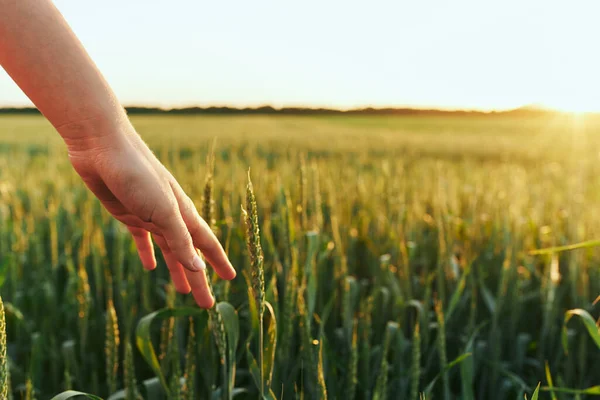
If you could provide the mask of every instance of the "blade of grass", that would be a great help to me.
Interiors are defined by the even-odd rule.
[[[561,252],[574,250],[578,249],[595,247],[600,246],[600,239],[596,239],[568,245],[558,246],[552,247],[532,250],[527,253],[530,255],[543,255]]]

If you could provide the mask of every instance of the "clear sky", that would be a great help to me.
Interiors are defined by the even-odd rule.
[[[379,1],[321,0],[286,1],[114,0],[95,1],[55,0],[57,4],[125,105],[154,105],[166,107],[192,105],[249,105],[354,107],[359,106],[403,106],[484,109],[503,109],[534,103],[570,110],[600,110],[600,0],[529,1],[521,0],[418,1],[414,0]],[[0,69],[0,106],[29,104],[27,99]]]

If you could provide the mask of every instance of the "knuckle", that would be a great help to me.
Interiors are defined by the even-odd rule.
[[[181,233],[177,235],[178,236],[168,242],[168,243],[172,250],[184,252],[182,251],[191,251],[192,247],[192,242],[190,233],[186,229],[182,229]]]
[[[196,211],[196,207],[194,202],[190,197],[186,195],[184,199],[184,207],[185,211],[195,213]]]
[[[204,235],[204,232],[201,225],[198,221],[199,220],[193,220],[189,225],[189,233],[191,237],[198,241],[202,240],[202,236]]]
[[[208,253],[214,254],[215,252],[219,251],[221,247],[219,243],[213,240],[207,240],[203,243],[203,247],[202,250]]]
[[[150,223],[154,224],[158,226],[166,226],[169,222],[175,215],[174,209],[167,203],[166,205],[155,200],[149,200],[144,203],[141,212],[142,216],[141,217],[144,221]]]

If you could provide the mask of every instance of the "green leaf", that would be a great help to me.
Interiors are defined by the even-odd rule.
[[[24,321],[24,317],[21,311],[11,303],[9,302],[5,302],[4,305],[7,320],[9,316],[10,317],[14,318],[17,322],[22,322]]]
[[[554,387],[550,369],[547,360],[545,363],[545,370],[546,378],[548,382],[549,387],[552,388]],[[551,396],[552,400],[557,400],[557,398],[553,391],[551,394]]]
[[[250,392],[245,388],[234,388],[232,394],[234,398],[239,395],[246,394]]]
[[[532,399],[533,400],[538,400],[540,385],[540,383],[539,382],[533,394]]]
[[[525,391],[530,389],[529,387],[522,378],[505,368],[501,364],[496,366],[501,374],[505,376],[514,384],[520,388],[518,389]],[[489,362],[484,359],[483,361],[487,366],[492,367],[495,365],[493,363]]]
[[[255,296],[254,297],[252,286],[251,279],[247,271],[244,271],[243,274],[246,281],[247,287],[248,305],[249,309],[250,319],[252,326],[251,335],[255,334],[258,335],[258,326],[259,324],[258,309]]]
[[[234,399],[237,396],[248,394],[250,393],[248,389],[244,388],[241,388],[237,387],[239,388],[234,388],[231,393],[232,393],[232,397],[230,398]],[[221,386],[214,391],[212,393],[212,399],[215,400],[220,400],[222,397],[222,393]]]
[[[120,400],[125,399],[126,395],[125,389],[123,389],[116,392],[109,396],[110,397],[106,400]]]
[[[151,338],[151,327],[153,322],[162,320],[173,317],[180,317],[199,316],[205,313],[205,310],[192,307],[181,307],[179,308],[165,308],[152,313],[142,318],[139,322],[136,329],[136,343],[140,352],[158,378],[165,392],[169,395],[169,386],[161,369]]]
[[[84,396],[90,399],[95,400],[101,400],[103,399],[99,397],[94,395],[82,392],[71,390],[69,390],[55,396],[50,400],[65,400],[79,396]]]
[[[257,362],[253,355],[248,347],[246,352],[248,364],[249,365],[250,371],[256,386],[258,389],[260,386],[260,370]],[[265,391],[264,400],[277,400],[273,392],[269,389],[266,393]]]
[[[345,279],[346,286],[348,290],[347,298],[350,304],[344,304],[343,307],[343,315],[342,313],[343,324],[346,340],[350,343],[352,339],[352,333],[354,318],[355,311],[354,309],[358,299],[359,293],[359,288],[358,283],[353,276],[347,276]],[[330,302],[336,297],[333,295]]]
[[[553,254],[555,253],[584,248],[589,248],[593,247],[600,246],[600,240],[590,240],[587,241],[569,245],[559,246],[547,248],[533,250],[528,252],[531,255],[540,255]]]
[[[466,286],[466,280],[469,275],[470,271],[470,267],[466,268],[450,300],[450,302],[445,314],[446,321],[448,321],[453,313],[459,302],[463,297],[463,293]]]
[[[270,388],[273,372],[275,360],[275,356],[277,337],[277,324],[275,314],[272,306],[269,302],[265,302],[267,313],[265,313],[264,320],[265,342],[265,346],[263,354],[263,369],[265,372],[265,380],[266,391]]]
[[[325,335],[325,325],[329,318],[335,302],[335,296],[332,296],[325,306],[324,307],[320,316],[319,329],[319,336],[322,337]]]
[[[542,387],[541,390],[544,391],[564,393],[580,395],[600,395],[600,386],[594,386],[586,389],[573,389],[569,388],[547,387]]]
[[[317,252],[319,244],[319,235],[315,232],[308,232],[306,235],[308,243],[307,246],[307,251],[305,267],[305,275],[307,279],[307,284],[306,293],[308,314],[312,316],[316,305],[317,293],[317,282],[314,270],[315,256]]]
[[[146,393],[144,397],[145,400],[163,400],[162,389],[160,381],[157,377],[155,377],[143,381],[142,383]]]
[[[482,296],[484,302],[492,315],[495,314],[496,308],[496,301],[490,290],[486,287],[484,283],[480,279],[479,283]]]
[[[431,394],[434,386],[437,381],[442,375],[442,374],[446,372],[452,368],[456,365],[461,363],[467,359],[472,356],[472,353],[466,353],[459,356],[451,362],[446,365],[434,378],[427,386],[423,392],[427,395]]]
[[[9,270],[9,264],[12,260],[12,257],[5,257],[2,263],[0,263],[0,288],[2,287],[6,279],[8,268]]]
[[[407,303],[409,307],[414,307],[417,311],[417,318],[419,319],[419,323],[422,329],[428,325],[427,316],[427,315],[422,302],[412,299],[414,300],[411,300]]]
[[[257,388],[260,388],[261,382],[260,374],[260,370],[258,366],[258,364],[251,351],[250,350],[250,346],[251,345],[247,344],[246,354],[248,363],[248,366],[250,370],[251,375]]]
[[[591,315],[586,311],[582,309],[574,309],[572,310],[568,310],[565,314],[562,333],[562,340],[563,348],[566,354],[568,351],[568,346],[567,325],[570,319],[574,316],[580,317],[594,342],[600,350],[600,329]]]
[[[460,366],[461,379],[462,391],[462,395],[464,400],[474,400],[475,396],[473,391],[474,369],[475,371],[474,361],[474,357],[470,357],[463,362]],[[465,347],[465,353],[472,353],[474,340],[476,339],[478,332],[488,323],[484,322],[485,323],[480,324],[471,335]]]
[[[233,398],[233,388],[235,381],[236,357],[235,357],[239,339],[239,321],[237,312],[233,306],[226,302],[221,302],[217,304],[216,308],[222,318],[227,338],[227,364],[228,380],[230,398]]]

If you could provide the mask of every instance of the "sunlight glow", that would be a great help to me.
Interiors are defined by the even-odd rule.
[[[587,98],[583,96],[579,98],[568,98],[554,100],[542,103],[544,107],[559,111],[575,113],[581,114],[582,113],[587,113],[598,112],[600,109],[600,104],[592,99]]]

